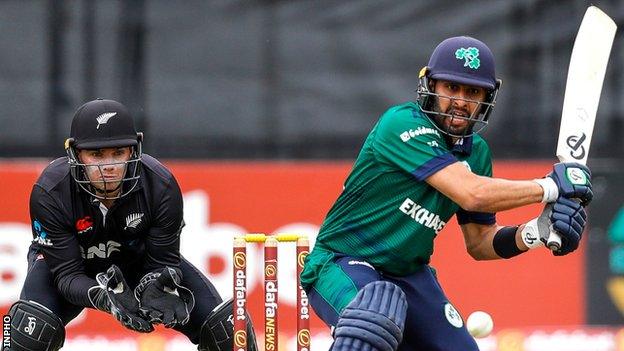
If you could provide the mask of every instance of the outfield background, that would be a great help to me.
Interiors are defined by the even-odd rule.
[[[231,296],[231,237],[244,232],[302,232],[314,237],[323,217],[339,193],[366,134],[388,106],[414,99],[418,72],[437,43],[447,37],[465,34],[484,40],[494,52],[503,86],[490,125],[483,134],[493,150],[495,176],[517,179],[542,177],[552,164],[568,63],[574,37],[589,1],[522,0],[472,1],[409,0],[277,1],[222,0],[173,2],[162,0],[5,0],[0,2],[0,151],[0,310],[3,314],[18,295],[26,271],[25,253],[31,237],[27,201],[34,180],[50,160],[60,156],[75,107],[98,96],[124,102],[136,116],[138,128],[146,133],[145,152],[162,159],[173,170],[185,194],[185,227],[181,252],[211,277],[224,296]],[[607,72],[589,163],[594,172],[595,200],[590,210],[590,225],[578,253],[557,259],[544,251],[532,252],[510,261],[474,262],[466,253],[456,221],[452,219],[437,239],[433,261],[446,292],[464,317],[476,309],[491,312],[496,324],[494,336],[480,341],[482,350],[521,351],[624,351],[624,195],[622,130],[624,126],[624,49],[618,32]],[[69,326],[66,350],[192,350],[187,341],[165,330],[137,337],[100,312],[88,311]],[[280,350],[292,350],[294,326],[294,251],[293,247],[280,250],[281,341]],[[250,246],[250,290],[253,318],[261,331],[261,248]],[[498,214],[499,223],[518,224],[540,213],[538,206]],[[592,1],[624,26],[624,3],[615,0]],[[327,329],[316,319],[313,323],[313,350],[325,350],[330,341]]]

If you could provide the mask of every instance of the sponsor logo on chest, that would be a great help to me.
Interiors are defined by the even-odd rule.
[[[76,221],[75,226],[76,229],[78,234],[83,234],[91,230],[93,230],[93,224],[94,224],[93,220],[91,216],[86,216]]]
[[[415,221],[424,226],[434,230],[436,234],[441,230],[442,230],[446,223],[440,219],[439,215],[425,208],[408,198],[407,197],[399,207],[399,210],[410,217]]]
[[[403,142],[407,142],[408,141],[412,138],[414,138],[420,135],[429,134],[434,134],[439,137],[440,137],[439,131],[434,128],[430,128],[421,126],[420,127],[406,131],[405,131],[400,134],[400,137]]]
[[[86,251],[81,246],[80,248],[81,254],[84,259],[92,259],[96,257],[101,258],[106,258],[110,257],[112,253],[116,252],[120,252],[121,244],[115,241],[110,240],[105,243],[98,243],[98,245],[89,247]]]

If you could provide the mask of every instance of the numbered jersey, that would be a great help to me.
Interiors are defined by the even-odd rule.
[[[390,108],[380,119],[367,138],[339,197],[329,212],[320,230],[314,251],[308,259],[312,269],[315,262],[321,265],[331,251],[361,258],[383,271],[396,275],[410,274],[423,264],[428,263],[433,252],[433,241],[454,214],[460,210],[458,205],[426,183],[425,179],[452,163],[461,162],[474,173],[485,176],[491,176],[492,172],[490,151],[485,141],[478,135],[462,139],[455,145],[449,145],[448,140],[414,102]],[[494,223],[494,214],[464,213],[464,217],[477,218],[472,222]]]

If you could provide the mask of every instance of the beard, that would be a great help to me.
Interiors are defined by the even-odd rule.
[[[450,106],[444,111],[441,108],[437,99],[436,98],[432,111],[437,112],[434,116],[434,121],[442,131],[454,136],[464,136],[470,134],[475,123],[475,121],[468,120],[471,118],[470,112],[466,110],[456,109]],[[439,114],[444,113],[445,115]]]

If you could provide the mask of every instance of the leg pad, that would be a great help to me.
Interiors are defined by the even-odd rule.
[[[342,312],[339,319],[334,332],[335,340],[331,350],[338,351],[358,350],[367,351],[396,351],[402,339],[407,309],[407,301],[404,293],[399,287],[392,283],[384,281],[376,281],[368,284],[361,289],[356,296]]]

